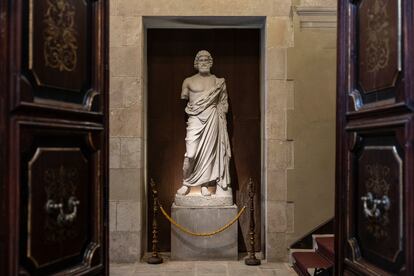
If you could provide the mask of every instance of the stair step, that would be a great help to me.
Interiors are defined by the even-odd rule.
[[[294,249],[290,248],[289,251],[289,265],[292,266],[293,266],[294,262],[293,255],[291,255],[295,252],[315,252],[315,249]]]
[[[332,267],[332,263],[330,262],[319,254],[315,252],[293,252],[292,255],[294,262],[293,267],[298,274],[301,275],[311,275],[308,273],[308,269],[312,269],[316,268],[323,269],[328,269]]]
[[[332,264],[334,263],[335,256],[334,247],[334,237],[319,237],[315,239],[317,246],[317,252],[322,255]]]
[[[334,234],[313,234],[312,237],[312,248],[316,250],[317,249],[316,238],[325,238],[330,237],[334,238]]]

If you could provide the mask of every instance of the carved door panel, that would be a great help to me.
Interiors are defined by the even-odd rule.
[[[410,136],[410,127],[412,127],[412,118],[410,114],[404,117],[382,120],[381,127],[373,127],[371,121],[360,124],[349,123],[348,128],[348,152],[347,163],[349,167],[347,200],[343,208],[347,210],[345,226],[346,248],[344,254],[345,262],[357,272],[371,270],[381,275],[385,273],[395,274],[402,273],[405,262],[406,247],[404,243],[405,238],[404,195],[405,184],[404,175],[407,169],[405,164],[413,153],[411,149],[405,145]]]
[[[344,37],[341,41],[347,47],[347,52],[341,53],[347,60],[349,66],[346,70],[348,74],[348,93],[351,98],[348,102],[347,111],[353,113],[361,110],[376,109],[394,104],[407,103],[412,102],[412,95],[405,89],[407,84],[404,75],[403,60],[406,55],[403,48],[404,42],[403,27],[402,0],[391,1],[377,0],[346,0],[346,16],[340,24],[346,24],[348,37]]]
[[[0,230],[1,237],[0,250],[0,275],[99,274],[108,274],[108,177],[108,37],[108,2],[103,0],[61,0],[57,1],[47,0],[12,1],[0,0],[0,34],[1,38],[0,63],[1,72],[0,81],[1,94],[0,98],[1,138],[0,165],[2,169],[0,177],[1,225],[9,225]]]
[[[49,273],[64,268],[69,263],[101,264],[103,260],[101,256],[103,247],[102,223],[103,213],[102,198],[103,194],[102,175],[102,160],[103,128],[99,125],[90,125],[79,128],[60,122],[53,121],[39,122],[28,122],[23,119],[16,122],[16,134],[20,156],[18,161],[20,165],[18,179],[20,183],[20,229],[19,244],[21,269],[31,273]]]
[[[413,156],[413,88],[412,84],[413,74],[413,46],[412,1],[361,0],[357,1],[339,1],[338,43],[337,154],[336,189],[336,275],[413,275],[413,255],[414,241],[412,233],[413,229]]]
[[[20,89],[12,98],[14,106],[30,106],[34,104],[38,106],[59,106],[97,112],[102,111],[102,105],[99,101],[99,91],[104,87],[101,77],[103,68],[102,19],[101,1],[69,0],[63,1],[56,1],[46,0],[38,1],[30,0],[19,3],[16,8],[21,15],[21,52],[16,54],[21,54],[20,73],[18,81]]]

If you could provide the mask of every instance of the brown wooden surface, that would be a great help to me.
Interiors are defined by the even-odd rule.
[[[414,275],[414,242],[413,205],[414,193],[413,146],[414,133],[413,116],[413,58],[413,6],[411,1],[401,1],[402,5],[401,71],[396,74],[397,55],[395,47],[398,37],[394,34],[398,28],[396,17],[397,1],[365,0],[361,1],[338,1],[338,57],[336,165],[335,258],[335,275]],[[382,39],[389,34],[389,62],[374,72],[367,65],[369,40]],[[373,193],[375,198],[387,195],[391,202],[389,210],[382,210],[379,220],[365,217],[361,197],[369,192]],[[379,24],[376,29],[386,31],[379,38],[367,31],[373,19],[377,20]],[[382,4],[387,6],[386,15],[376,16]],[[374,64],[382,63],[376,59],[368,61]],[[400,161],[402,168],[400,172]]]
[[[413,98],[408,96],[405,87],[406,78],[398,70],[399,51],[398,44],[398,26],[397,1],[391,1],[364,0],[351,3],[346,2],[350,9],[343,12],[349,25],[343,25],[344,31],[349,32],[351,41],[347,41],[345,37],[341,40],[345,47],[351,51],[346,56],[349,67],[347,69],[350,83],[349,92],[352,96],[352,100],[347,101],[348,105],[347,110],[351,112],[363,107],[368,108],[382,106],[395,102],[406,101]],[[401,48],[401,63],[404,67],[404,59],[408,54]],[[376,1],[384,5],[384,9],[377,8]],[[404,33],[401,42],[403,46]]]
[[[75,51],[79,62],[70,70],[63,70],[59,67],[46,65],[44,47],[47,25],[45,21],[48,5],[56,5],[57,1],[34,1],[33,21],[29,20],[30,1],[16,1],[0,0],[0,7],[0,200],[0,258],[0,275],[46,275],[60,273],[68,275],[95,273],[108,275],[108,95],[108,25],[109,13],[107,1],[62,1],[70,6],[68,15],[74,10],[74,26],[69,19],[65,19],[55,10],[54,18],[69,25],[76,41]],[[80,202],[75,221],[61,226],[56,223],[57,213],[48,214],[45,209],[47,200],[52,199],[57,203],[64,203],[64,213],[70,213],[67,202],[70,196],[75,196]],[[63,29],[57,28],[55,35],[63,35]],[[62,50],[64,46],[56,42],[59,47],[54,50]],[[30,31],[35,39],[31,44]],[[66,44],[74,42],[63,39]],[[36,82],[35,73],[39,78]]]
[[[15,224],[16,217],[9,213],[9,207],[11,199],[7,196],[10,192],[10,188],[8,185],[9,170],[7,149],[9,136],[8,131],[9,120],[8,119],[8,111],[5,107],[9,99],[9,96],[7,92],[9,81],[10,70],[8,65],[10,56],[8,51],[9,35],[9,15],[7,11],[9,8],[9,0],[0,0],[0,137],[2,137],[0,140],[0,223],[5,226],[0,228],[0,274],[7,275],[12,271],[10,267],[14,262],[15,256],[8,254],[12,252],[9,246],[15,242],[15,237],[8,235],[13,229],[12,225]],[[9,259],[5,257],[9,255],[10,256]]]
[[[97,106],[90,105],[89,101],[93,101],[93,95],[98,94],[103,87],[101,76],[104,69],[102,61],[103,53],[102,34],[98,30],[103,23],[101,15],[103,2],[99,1],[91,2],[67,0],[63,10],[59,8],[58,1],[33,1],[33,7],[29,6],[30,1],[23,1],[16,6],[17,13],[22,15],[21,30],[22,28],[21,39],[22,43],[18,45],[16,55],[20,60],[19,68],[20,72],[19,80],[20,90],[13,96],[15,107],[35,102],[41,105],[68,107],[84,110],[102,111],[102,103],[96,103]],[[47,105],[51,101],[58,101],[53,104]]]
[[[20,119],[16,126],[16,135],[21,143],[17,149],[20,154],[20,164],[18,182],[22,183],[20,190],[20,234],[19,238],[20,262],[22,268],[32,274],[36,272],[46,274],[83,261],[86,248],[96,242],[100,243],[101,227],[98,223],[103,215],[103,206],[99,203],[102,192],[102,180],[99,175],[99,170],[102,165],[99,156],[103,142],[102,138],[102,126],[82,126],[82,131],[76,127],[50,120],[46,122],[29,122]],[[45,203],[50,199],[57,203],[61,202],[65,204],[64,211],[69,214],[72,210],[67,207],[67,201],[72,195],[80,202],[76,218],[73,223],[62,225],[57,224],[58,212],[49,213],[45,212]]]
[[[358,57],[359,63],[359,84],[363,93],[367,93],[389,88],[394,86],[398,72],[399,47],[398,49],[398,1],[387,1],[363,0],[359,6],[358,10],[359,26],[358,34],[359,40]]]
[[[232,157],[230,166],[235,202],[240,208],[247,203],[248,197],[247,191],[248,178],[252,177],[256,184],[256,197],[255,202],[256,216],[257,250],[260,250],[260,166],[261,162],[260,145],[260,83],[259,66],[260,58],[259,54],[260,30],[217,29],[213,30],[175,30],[149,29],[148,35],[148,176],[154,178],[158,186],[161,203],[169,213],[176,191],[182,184],[182,167],[185,150],[185,130],[187,117],[184,111],[187,102],[180,99],[182,82],[186,78],[196,73],[193,67],[194,58],[198,50],[205,49],[212,54],[214,61],[212,73],[219,77],[225,78],[229,97],[228,129],[232,152]],[[159,221],[160,227],[160,250],[165,251],[170,251],[170,224],[162,217]],[[240,218],[239,233],[239,250],[245,251],[248,237],[248,219],[247,212]],[[147,197],[150,204],[148,210],[152,210],[151,198]],[[151,213],[149,213],[149,222],[151,222]],[[150,250],[150,239],[148,245]]]
[[[72,17],[65,13],[60,14],[56,4],[49,5],[47,1],[33,1],[33,34],[32,38],[33,42],[33,52],[36,53],[44,52],[44,55],[33,55],[32,61],[30,61],[30,55],[22,61],[27,63],[30,72],[35,79],[35,85],[43,87],[61,87],[72,90],[81,91],[83,87],[87,85],[88,60],[90,53],[89,47],[81,47],[85,45],[89,35],[87,31],[90,27],[87,22],[88,20],[88,5],[83,1],[68,1],[69,5],[67,9],[74,12],[73,16],[74,24],[70,24],[68,20]],[[64,53],[54,49],[57,43],[66,43],[69,39],[59,35],[59,30],[54,28],[60,28],[65,29],[67,37],[69,34],[74,41],[66,47]],[[59,63],[54,63],[53,54],[65,56],[65,62]],[[57,24],[59,16],[64,24]],[[49,60],[50,66],[44,61]],[[58,68],[53,66],[62,65]],[[25,34],[29,35],[29,31]],[[48,12],[48,15],[44,15]],[[28,51],[30,51],[30,45]]]
[[[372,259],[381,259],[381,263],[387,262],[390,264],[396,263],[402,250],[400,246],[400,241],[403,237],[399,234],[403,232],[402,225],[402,216],[400,208],[400,196],[402,193],[402,165],[400,160],[403,159],[403,153],[399,144],[394,137],[380,134],[376,137],[366,137],[362,138],[359,150],[355,152],[356,164],[352,167],[359,171],[355,172],[358,185],[356,188],[356,198],[360,198],[370,193],[376,198],[380,198],[385,195],[390,199],[390,208],[387,210],[381,209],[382,216],[380,220],[368,218],[364,215],[363,207],[359,204],[357,208],[356,227],[356,231],[360,241],[360,247],[364,254]]]
[[[356,238],[361,255],[364,261],[374,264],[378,268],[394,272],[402,270],[404,247],[400,241],[404,239],[402,206],[403,182],[403,168],[405,157],[403,142],[406,139],[403,132],[408,125],[410,118],[406,118],[407,125],[402,127],[391,127],[393,118],[389,118],[384,126],[377,130],[365,130],[366,126],[359,127],[355,132],[351,132],[349,136],[354,137],[350,146],[350,200],[348,204],[349,209],[356,212],[350,212],[348,225],[349,229],[348,238]],[[390,200],[390,206],[388,210],[381,209],[381,215],[379,219],[367,218],[364,213],[361,197],[366,196],[369,191],[376,198],[382,198],[385,194]]]

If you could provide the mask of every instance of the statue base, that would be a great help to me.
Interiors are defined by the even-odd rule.
[[[171,228],[171,260],[238,260],[238,248],[237,221],[234,224],[222,232],[212,236],[194,236],[184,232],[172,225]],[[215,207],[193,207],[177,206],[174,202],[171,211],[172,217],[177,223],[193,232],[200,233],[212,232],[222,227],[231,221],[237,215],[238,211],[236,205]]]
[[[233,198],[231,194],[229,195],[222,195],[216,196],[218,195],[213,194],[210,196],[204,196],[199,193],[193,193],[195,194],[181,195],[176,194],[175,197],[174,203],[178,206],[195,207],[203,207],[226,206],[232,206],[233,204]]]

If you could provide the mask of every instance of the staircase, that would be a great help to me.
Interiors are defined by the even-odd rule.
[[[301,252],[292,250],[291,256],[294,270],[298,273],[298,275],[304,276],[317,275],[333,275],[334,257],[335,257],[334,248],[334,236],[330,235],[313,235],[313,250],[309,251]]]

